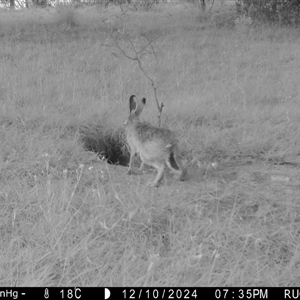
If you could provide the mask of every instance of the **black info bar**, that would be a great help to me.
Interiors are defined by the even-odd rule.
[[[300,288],[294,287],[285,288],[283,287],[254,287],[250,288],[242,287],[181,287],[176,288],[166,287],[145,287],[141,288],[137,287],[88,287],[32,287],[17,288],[2,287],[0,290],[0,300],[5,299],[46,299],[65,300],[102,299],[132,300],[139,299],[180,299],[184,300],[203,299],[207,300],[214,299],[239,299],[300,299]]]

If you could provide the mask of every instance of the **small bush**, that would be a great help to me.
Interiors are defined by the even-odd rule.
[[[72,5],[68,4],[58,4],[56,7],[56,11],[58,15],[57,20],[58,23],[66,26],[73,27],[79,24],[77,24],[75,9]]]
[[[300,21],[300,2],[297,0],[263,0],[265,1],[257,0],[239,0],[238,2],[240,12],[246,14],[254,20],[268,22],[275,22],[284,25],[299,25]]]
[[[241,33],[245,33],[248,32],[252,24],[252,18],[248,16],[244,15],[241,15],[237,17],[234,22],[235,24],[236,30]]]
[[[211,23],[212,25],[217,27],[218,28],[226,28],[233,29],[235,26],[236,13],[232,11],[224,11],[226,12],[215,13],[212,18],[211,21]]]
[[[154,5],[155,5],[159,4],[159,0],[132,0],[131,3],[133,8],[134,6],[135,10],[147,10],[145,11],[152,9]]]

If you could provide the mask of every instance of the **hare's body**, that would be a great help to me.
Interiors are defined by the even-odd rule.
[[[136,152],[139,154],[142,161],[141,168],[142,170],[144,163],[157,169],[158,173],[155,179],[151,184],[153,186],[157,186],[163,176],[164,172],[165,163],[173,172],[177,174],[179,179],[183,181],[187,172],[181,162],[178,146],[178,141],[174,133],[167,129],[155,127],[147,123],[141,122],[139,120],[139,116],[146,102],[145,97],[137,103],[134,95],[130,97],[130,115],[126,123],[125,129],[127,142],[130,148],[130,158],[128,174],[133,174],[133,158]]]

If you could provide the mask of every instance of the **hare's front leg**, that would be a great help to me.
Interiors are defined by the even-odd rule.
[[[130,175],[134,173],[133,170],[133,162],[134,156],[136,152],[134,148],[130,148],[130,157],[129,166],[127,174]]]

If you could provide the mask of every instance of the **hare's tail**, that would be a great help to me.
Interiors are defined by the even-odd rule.
[[[184,181],[187,173],[187,169],[186,167],[182,165],[182,163],[178,158],[177,154],[172,151],[171,151],[169,156],[167,160],[166,161],[167,166],[176,174],[177,174],[179,179]]]
[[[176,160],[174,156],[174,154],[172,151],[169,156],[167,161],[169,168],[173,169],[174,171],[178,171],[180,170],[180,166],[179,168],[177,161],[176,163]]]

